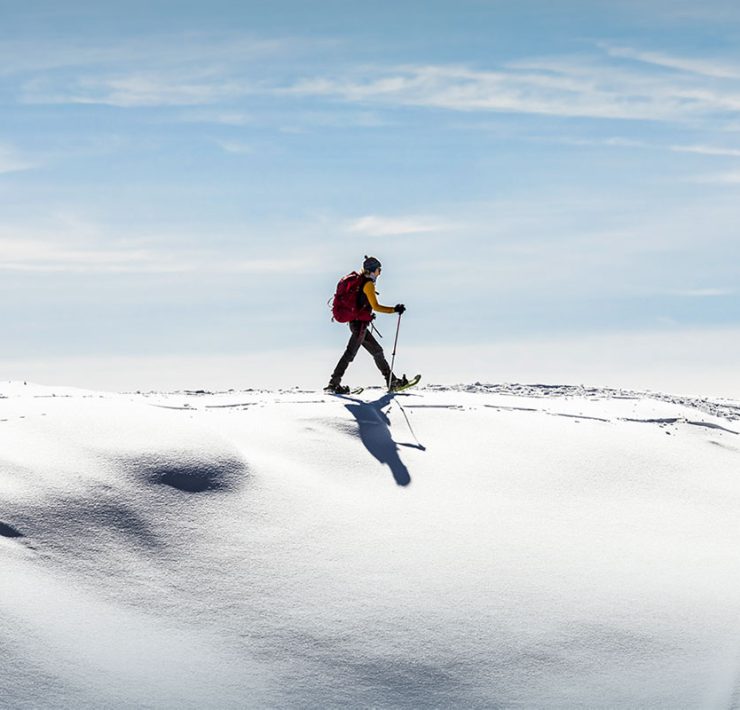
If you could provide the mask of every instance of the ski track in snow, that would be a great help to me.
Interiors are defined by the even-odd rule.
[[[372,387],[359,396],[331,397],[306,389],[155,392],[113,394],[9,383],[0,388],[0,707],[151,708],[332,707],[420,708],[735,707],[740,666],[740,561],[736,552],[740,531],[740,405],[736,402],[625,390],[537,384],[428,385],[394,396]]]

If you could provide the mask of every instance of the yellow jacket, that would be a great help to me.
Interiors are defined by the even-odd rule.
[[[373,311],[390,314],[395,312],[394,307],[384,306],[378,303],[374,282],[372,280],[368,280],[364,286],[363,291]]]

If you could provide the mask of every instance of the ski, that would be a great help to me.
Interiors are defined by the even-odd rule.
[[[405,384],[394,388],[393,387],[391,391],[395,393],[401,392],[406,390],[418,384],[421,378],[421,374],[417,374],[415,377],[410,380]]]

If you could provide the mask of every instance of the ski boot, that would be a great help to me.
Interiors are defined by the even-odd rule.
[[[334,394],[345,395],[350,393],[350,388],[347,386],[339,384],[334,384],[330,382],[324,389],[323,391],[328,394]]]
[[[390,385],[390,390],[391,392],[400,390],[408,386],[408,380],[405,374],[400,378],[393,376]]]
[[[402,392],[418,384],[421,378],[419,373],[410,380],[404,375],[400,378],[392,378],[390,392]]]

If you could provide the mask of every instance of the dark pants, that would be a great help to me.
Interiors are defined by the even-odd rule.
[[[373,357],[378,368],[382,374],[385,382],[387,383],[391,374],[390,367],[384,355],[382,348],[370,331],[370,323],[362,321],[350,321],[349,326],[352,334],[345,351],[338,363],[330,379],[330,385],[339,385],[348,366],[354,359],[361,346],[365,348]]]

